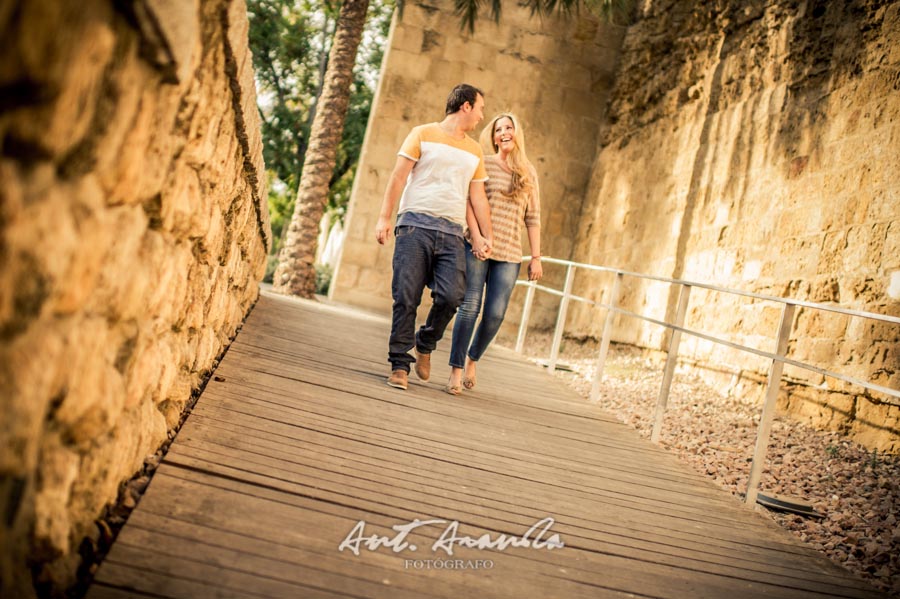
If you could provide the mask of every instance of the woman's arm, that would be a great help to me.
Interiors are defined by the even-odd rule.
[[[540,195],[537,174],[532,167],[531,172],[533,180],[533,185],[528,202],[526,205],[524,218],[531,252],[531,260],[528,267],[528,276],[529,280],[538,280],[542,278],[541,248],[540,232],[541,234],[540,215]]]
[[[485,193],[485,186],[483,181],[476,182],[472,181],[469,187],[469,200],[467,210],[471,208],[473,212],[473,217],[477,221],[478,229],[482,237],[482,242],[476,247],[473,243],[473,247],[481,250],[485,257],[489,257],[492,249],[493,241],[493,236],[490,206]]]

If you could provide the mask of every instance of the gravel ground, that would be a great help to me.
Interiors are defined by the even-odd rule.
[[[788,495],[809,503],[824,518],[818,519],[760,509],[802,540],[894,597],[900,597],[900,528],[896,522],[900,514],[900,456],[877,454],[835,432],[825,432],[776,416],[760,488],[761,492]],[[744,498],[761,406],[728,396],[695,377],[676,370],[661,434],[661,445],[735,495]],[[638,431],[640,435],[649,438],[663,369],[634,348],[612,345],[605,369],[599,405]],[[585,397],[589,396],[598,344],[565,339],[561,348],[560,363],[572,369],[555,373]],[[551,342],[549,333],[528,333],[526,356],[535,359],[547,359]],[[498,337],[498,344],[514,348],[514,338]]]

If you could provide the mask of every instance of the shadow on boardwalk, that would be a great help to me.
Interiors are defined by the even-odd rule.
[[[413,380],[407,392],[385,386],[388,321],[340,308],[264,294],[195,407],[99,571],[88,597],[517,597],[878,597],[877,593],[736,500],[673,457],[511,352],[498,349],[481,362],[478,388],[455,398],[442,392],[447,352],[435,353],[435,379],[427,384]],[[457,537],[519,537],[546,517],[554,520],[543,542],[556,533],[566,546],[552,550],[538,543],[498,550],[433,545],[455,529]],[[438,520],[410,531],[405,550],[359,548],[359,555],[338,547],[365,521],[364,535],[397,536],[391,528],[418,520]]]

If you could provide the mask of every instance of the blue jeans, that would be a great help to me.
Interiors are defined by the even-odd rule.
[[[473,361],[478,361],[482,356],[502,324],[513,289],[520,270],[520,263],[494,261],[490,259],[486,261],[478,260],[472,253],[470,244],[466,243],[466,252],[467,282],[465,295],[454,325],[450,359],[449,363],[452,367],[463,368],[466,355]],[[475,324],[482,307],[484,297],[484,312],[476,330]]]
[[[416,361],[408,352],[415,347],[422,353],[429,353],[433,351],[465,295],[465,251],[462,237],[435,230],[411,226],[397,226],[395,230],[395,246],[393,258],[392,296],[393,300],[392,325],[389,343],[389,360],[393,370],[401,369],[409,372],[411,363]],[[432,288],[433,304],[424,325],[415,332],[416,314],[426,285]]]

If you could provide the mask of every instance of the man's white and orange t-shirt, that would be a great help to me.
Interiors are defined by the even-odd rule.
[[[487,176],[482,149],[478,143],[467,136],[462,139],[457,139],[445,133],[436,122],[414,127],[402,145],[398,154],[416,162],[411,172],[400,200],[398,215],[409,212],[442,218],[465,227],[466,203],[471,182],[487,181]]]

